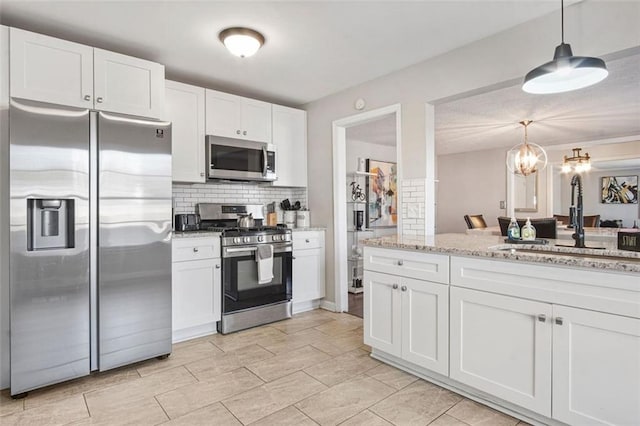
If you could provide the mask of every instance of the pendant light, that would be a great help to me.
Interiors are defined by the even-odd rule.
[[[564,156],[562,167],[562,173],[568,173],[572,171],[579,173],[585,172],[591,169],[591,163],[589,154],[585,152],[585,156],[580,154],[581,148],[573,148],[572,151],[573,155],[570,157]]]
[[[547,164],[547,157],[546,153],[542,147],[534,143],[529,143],[527,129],[528,125],[532,123],[531,119],[519,122],[524,128],[524,143],[515,146],[507,152],[506,164],[509,171],[517,175],[527,176],[545,168]]]
[[[249,57],[255,54],[265,42],[264,36],[260,33],[252,29],[239,27],[234,27],[232,28],[227,28],[219,33],[219,39],[232,54],[242,58]]]
[[[526,74],[522,88],[524,92],[535,94],[545,94],[560,93],[579,89],[593,85],[605,79],[608,73],[605,63],[601,58],[573,56],[571,45],[564,43],[564,7],[563,0],[561,0],[561,44],[556,47],[553,60],[535,68]]]

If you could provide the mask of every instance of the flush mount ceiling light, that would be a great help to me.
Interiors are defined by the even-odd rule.
[[[232,28],[227,28],[219,33],[219,39],[232,54],[242,58],[249,57],[255,54],[265,42],[264,36],[260,33],[251,29],[239,27],[234,27]]]
[[[547,157],[546,153],[542,147],[534,143],[528,143],[527,126],[533,122],[530,119],[519,122],[524,128],[525,134],[523,143],[515,146],[507,152],[506,164],[509,171],[517,175],[527,176],[545,168],[547,164]]]
[[[585,172],[591,169],[590,155],[586,152],[584,156],[580,154],[581,148],[572,148],[573,155],[570,157],[564,156],[562,167],[562,173],[568,173],[574,171],[577,173]]]
[[[553,60],[530,71],[526,76],[522,87],[523,91],[534,94],[545,94],[560,93],[579,89],[593,85],[605,79],[608,73],[605,63],[601,58],[573,56],[571,46],[564,43],[564,9],[563,0],[561,0],[561,44],[556,47]]]

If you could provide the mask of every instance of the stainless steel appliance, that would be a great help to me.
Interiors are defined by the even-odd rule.
[[[261,205],[227,205],[206,203],[197,205],[201,218],[201,228],[222,232],[221,242],[222,262],[222,318],[218,325],[218,331],[224,334],[292,317],[292,267],[293,255],[291,230],[281,226],[270,227],[262,226],[264,218]],[[261,283],[258,274],[257,252],[260,246],[271,245],[273,249],[273,277],[268,283]],[[236,226],[238,215],[253,214],[257,226],[250,228],[241,228]]]
[[[207,179],[218,179],[252,181],[273,181],[277,180],[276,169],[276,150],[275,145],[265,143],[213,136],[206,136],[207,152]]]
[[[175,224],[174,226],[176,231],[192,231],[200,229],[200,219],[199,215],[195,214],[176,214],[175,217]]]
[[[10,210],[11,394],[15,396],[33,389],[157,356],[165,356],[171,352],[171,124],[114,114],[13,99],[10,108]]]

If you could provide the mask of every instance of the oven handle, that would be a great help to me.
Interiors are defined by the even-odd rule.
[[[245,252],[254,252],[258,249],[255,245],[250,247],[225,248],[223,248],[223,257],[228,254],[235,254]],[[288,252],[292,252],[292,245],[285,245],[287,246],[274,247],[274,254],[279,253]]]
[[[268,168],[268,160],[267,147],[265,144],[262,148],[263,160],[263,168],[262,173],[263,177],[266,177]]]

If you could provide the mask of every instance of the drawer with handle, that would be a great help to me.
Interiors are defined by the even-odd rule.
[[[316,248],[324,247],[324,232],[320,231],[298,231],[293,233],[293,246],[294,250],[300,250]]]
[[[207,259],[220,257],[220,241],[219,237],[205,237],[201,238],[186,238],[174,239],[172,243],[172,261],[174,262]]]
[[[369,247],[364,247],[364,269],[366,270],[401,276],[446,284],[449,284],[449,256],[445,255],[409,251],[394,249],[384,249]]]

